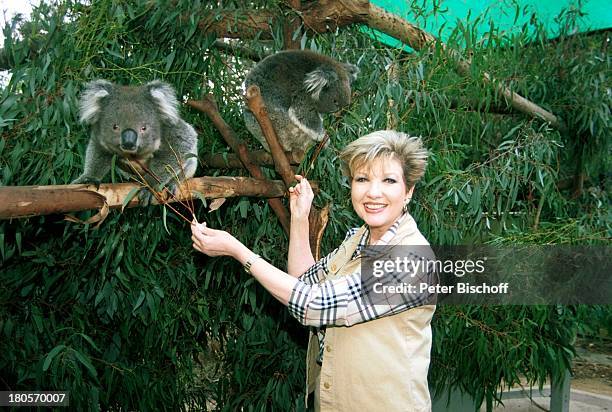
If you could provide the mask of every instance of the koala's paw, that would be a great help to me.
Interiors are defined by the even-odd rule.
[[[179,192],[177,184],[173,183],[169,183],[161,190],[157,192],[158,197],[151,191],[147,188],[142,188],[138,193],[139,202],[143,206],[147,206],[152,204],[153,199],[157,199],[159,196],[162,199],[158,199],[160,203],[178,196]]]
[[[91,176],[90,176],[83,175],[78,177],[78,178],[71,182],[71,184],[91,184],[95,185],[96,189],[99,189],[101,182],[101,180]]]
[[[151,204],[154,198],[155,199],[156,198],[154,194],[147,188],[141,188],[138,193],[139,204],[142,206],[147,206]]]

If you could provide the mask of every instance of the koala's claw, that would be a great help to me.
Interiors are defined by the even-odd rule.
[[[138,193],[138,197],[140,205],[145,206],[147,206],[151,204],[153,199],[155,199],[155,195],[147,188],[142,188]]]
[[[90,176],[81,176],[70,183],[72,184],[94,184],[97,190],[99,189],[101,184],[101,180]]]
[[[170,183],[166,185],[167,190],[172,194],[167,196],[173,198],[178,197],[178,196],[180,193],[179,189],[179,185],[175,183]]]
[[[157,192],[162,198],[162,202],[165,200],[172,199],[178,195],[178,185],[174,183],[169,183],[163,188]],[[157,199],[157,196],[152,191],[147,188],[142,188],[138,193],[139,202],[143,206],[147,206],[152,203],[153,199]]]

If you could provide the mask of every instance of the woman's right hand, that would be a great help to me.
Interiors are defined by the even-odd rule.
[[[295,177],[298,182],[294,187],[290,187],[289,190],[291,217],[301,219],[308,219],[308,217],[314,196],[312,188],[306,178],[305,178],[300,175],[295,175]]]
[[[208,228],[205,222],[199,223],[194,219],[191,223],[191,225],[193,248],[209,256],[231,256],[239,260],[239,253],[244,247],[244,245],[226,231],[211,229],[213,228]]]

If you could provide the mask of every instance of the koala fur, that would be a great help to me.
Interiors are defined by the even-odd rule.
[[[169,85],[160,81],[153,81],[142,86],[120,86],[105,80],[96,80],[87,84],[80,98],[80,121],[89,126],[91,133],[85,156],[84,173],[71,183],[93,183],[99,185],[103,177],[109,172],[113,155],[117,155],[122,169],[134,174],[128,162],[144,164],[167,187],[174,193],[177,185],[177,177],[182,180],[194,176],[197,165],[197,158],[188,154],[197,155],[197,135],[193,127],[181,119],[178,110],[178,103],[174,89]],[[159,187],[159,182],[142,170],[139,172],[152,188]],[[139,196],[142,204],[149,204],[153,194],[144,190]]]
[[[278,136],[279,142],[285,151],[305,151],[324,138],[324,134],[322,113],[333,113],[350,104],[351,84],[359,72],[357,66],[346,63],[341,63],[329,57],[310,51],[302,50],[280,51],[262,60],[248,74],[245,81],[246,88],[252,85],[259,86],[263,100],[268,110],[268,114]],[[244,115],[247,130],[269,151],[267,143],[259,125],[252,112],[245,106]]]

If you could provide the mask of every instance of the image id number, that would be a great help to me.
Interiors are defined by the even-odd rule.
[[[68,406],[68,391],[0,391],[0,406]]]

